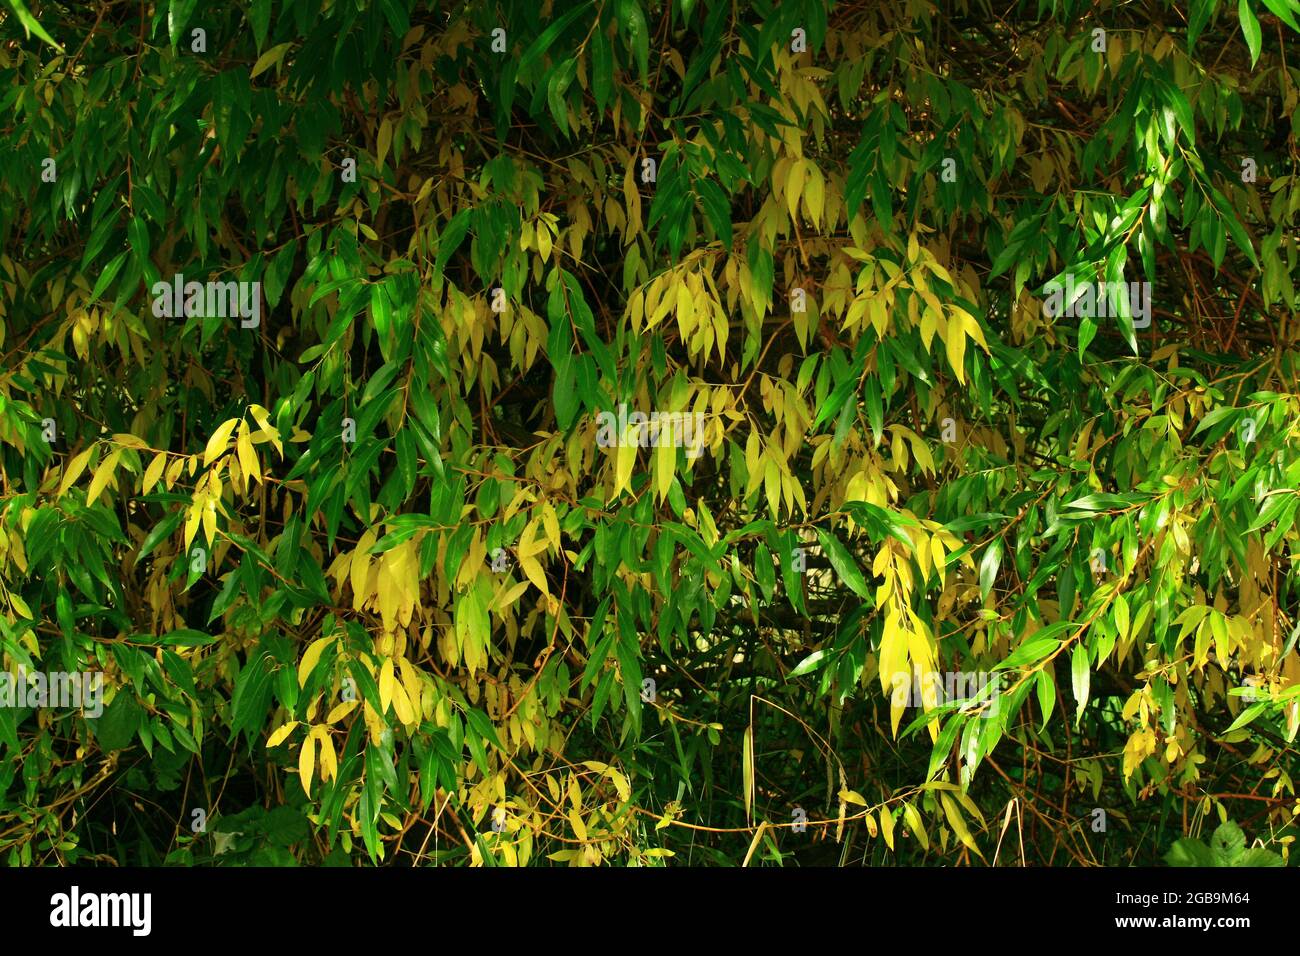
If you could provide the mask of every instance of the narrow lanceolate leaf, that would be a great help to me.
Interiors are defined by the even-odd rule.
[[[1088,700],[1089,693],[1090,677],[1089,657],[1087,649],[1081,641],[1073,647],[1071,668],[1073,693],[1076,701],[1076,727],[1081,719]]]
[[[839,578],[855,593],[866,598],[870,593],[870,589],[855,559],[834,534],[817,528],[818,538],[827,557]]]
[[[748,727],[744,733],[742,753],[742,782],[746,820],[752,820],[752,810],[755,786],[754,770],[753,727]]]
[[[299,665],[297,674],[299,687],[305,686],[307,680],[313,671],[326,647],[336,639],[332,635],[314,640],[304,653]]]
[[[1249,50],[1252,67],[1258,61],[1262,43],[1262,36],[1259,22],[1251,8],[1250,0],[1239,0],[1238,11],[1241,29]]]
[[[70,460],[65,468],[63,477],[59,487],[59,496],[66,494],[68,490],[78,479],[84,471],[93,451],[93,446],[76,455]]]
[[[206,444],[203,456],[203,466],[208,466],[219,455],[225,452],[231,435],[239,423],[240,419],[229,419],[221,424],[212,435]]]
[[[116,450],[108,456],[98,467],[93,476],[87,492],[87,504],[93,504],[100,493],[107,485],[112,478],[118,462],[121,452]]]
[[[304,791],[309,797],[311,794],[311,786],[315,765],[315,735],[309,734],[304,740],[299,755],[299,778]]]

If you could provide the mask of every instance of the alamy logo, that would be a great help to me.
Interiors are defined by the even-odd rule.
[[[149,936],[151,929],[151,893],[80,893],[78,886],[72,885],[70,893],[56,893],[51,898],[50,926],[62,928],[91,927],[131,927],[135,936]]]
[[[1148,328],[1151,320],[1151,284],[1147,282],[1101,282],[1076,284],[1072,275],[1067,275],[1065,285],[1052,280],[1044,287],[1047,294],[1043,304],[1044,313],[1049,317],[1105,318],[1118,315],[1117,304],[1127,298],[1134,328]]]
[[[175,274],[171,283],[160,280],[151,287],[154,298],[151,309],[156,317],[216,316],[224,318],[239,317],[241,328],[255,328],[260,324],[261,296],[260,281],[247,282],[237,281],[201,283],[197,281],[185,282],[183,274]]]
[[[28,672],[22,666],[16,675],[7,671],[0,671],[0,707],[34,708],[84,708],[85,715],[97,719],[103,712],[103,672]]]
[[[628,414],[626,404],[620,404],[618,414],[610,411],[599,412],[597,416],[597,445],[602,448],[634,446],[643,447],[659,447],[663,445],[685,448],[688,457],[694,459],[701,454],[704,439],[705,413],[659,412],[646,413],[637,411]]]

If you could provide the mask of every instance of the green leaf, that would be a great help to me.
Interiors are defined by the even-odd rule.
[[[646,20],[638,0],[618,0],[618,11],[617,16],[620,28],[626,42],[635,56],[640,77],[643,83],[648,79],[648,60],[649,38]]]
[[[1036,680],[1036,691],[1043,718],[1042,730],[1046,729],[1055,706],[1056,696],[1055,684],[1047,667],[1038,673]]]
[[[612,44],[608,35],[598,23],[591,39],[591,84],[597,112],[603,114],[609,102],[613,87],[614,77],[613,52]]]
[[[168,10],[168,29],[171,46],[175,49],[180,40],[197,4],[197,0],[170,0]]]
[[[1213,14],[1219,0],[1191,0],[1188,22],[1188,52],[1192,52],[1196,40]]]
[[[1056,650],[1061,644],[1060,640],[1052,638],[1031,638],[1023,643],[1003,661],[996,665],[995,669],[1009,669],[1023,666],[1037,662]]]
[[[1252,69],[1257,62],[1261,51],[1262,39],[1259,22],[1250,7],[1248,0],[1239,0],[1238,10],[1241,28],[1250,52]]]
[[[1076,719],[1075,724],[1077,728],[1084,712],[1089,696],[1090,676],[1089,657],[1088,652],[1081,640],[1074,646],[1072,653],[1072,665],[1071,669],[1073,693],[1076,701]]]
[[[844,583],[859,596],[866,597],[870,595],[870,590],[861,571],[853,557],[832,533],[818,528],[817,534],[823,549],[830,561],[831,565]]]
[[[62,46],[55,41],[28,10],[23,0],[8,0],[10,6],[22,25],[27,36],[35,35],[40,39],[57,49],[60,53],[65,52]]]
[[[541,59],[567,27],[590,8],[591,2],[583,2],[547,27],[524,52],[519,61],[518,75],[526,76]]]
[[[995,538],[987,548],[981,562],[979,570],[979,581],[981,600],[986,600],[991,592],[999,569],[1002,555],[1002,538]]]
[[[105,707],[101,716],[95,725],[95,730],[99,745],[105,752],[124,749],[130,745],[138,730],[143,711],[129,688],[120,688],[112,702]]]
[[[824,665],[823,663],[828,655],[828,651],[824,650],[816,650],[797,665],[787,676],[787,678],[799,677],[819,669]]]
[[[1294,12],[1286,0],[1264,0],[1265,5],[1277,16],[1281,19],[1292,29],[1300,32],[1300,23],[1297,22]]]
[[[1269,702],[1260,702],[1252,705],[1243,710],[1224,733],[1230,733],[1253,722],[1257,718],[1268,709]]]
[[[127,251],[123,251],[111,260],[106,266],[96,281],[91,296],[91,302],[96,301],[111,284],[116,277],[127,257]]]

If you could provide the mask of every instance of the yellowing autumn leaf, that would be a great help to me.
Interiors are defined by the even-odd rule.
[[[628,486],[636,459],[637,447],[630,442],[625,434],[620,445],[615,452],[615,462],[616,466],[615,483],[611,495],[611,500],[618,497],[624,488]]]
[[[331,725],[339,721],[357,707],[359,702],[356,699],[340,702],[330,710],[326,718],[326,723]]]
[[[378,681],[378,687],[380,698],[380,713],[386,713],[392,700],[395,683],[393,658],[386,658],[381,668]]]
[[[283,457],[283,450],[278,431],[271,423],[268,411],[260,405],[250,403],[249,410],[261,430],[260,434],[272,443],[279,454]]]
[[[789,214],[792,219],[796,216],[798,203],[803,193],[803,189],[806,172],[804,161],[795,159],[791,164],[785,186],[785,196]]]
[[[84,470],[89,460],[93,450],[92,446],[74,457],[66,466],[64,476],[60,485],[59,493],[61,497],[74,484]]]
[[[188,508],[185,524],[184,535],[185,549],[188,550],[202,519],[204,508],[205,496],[196,493],[193,503]]]
[[[21,596],[15,592],[10,591],[8,595],[10,605],[14,611],[22,617],[28,619],[35,619],[29,606]]]
[[[965,335],[961,317],[955,314],[950,314],[945,341],[949,363],[960,383],[965,384],[964,356],[965,352]]]
[[[337,778],[337,756],[332,739],[327,728],[323,727],[317,727],[313,729],[313,733],[320,742],[320,764],[322,781],[333,780]]]
[[[315,736],[309,733],[303,743],[299,756],[299,769],[300,781],[306,794],[310,797],[310,790],[315,764]]]
[[[239,427],[239,434],[236,444],[237,454],[240,466],[246,476],[250,477],[262,484],[262,477],[258,460],[253,447],[247,423],[241,420]]]
[[[167,456],[166,452],[160,452],[155,457],[145,471],[141,484],[141,492],[146,494],[150,492],[161,478],[167,461]]]
[[[530,581],[545,595],[549,595],[549,589],[543,569],[535,557],[521,555],[519,559],[520,566]]]
[[[335,635],[320,638],[310,644],[300,661],[297,674],[299,686],[303,687],[319,660],[326,647],[335,640]]]
[[[109,455],[98,467],[91,481],[87,494],[87,505],[93,504],[95,500],[111,479],[120,456],[121,452],[118,450]]]
[[[266,744],[267,749],[274,748],[284,741],[296,727],[299,722],[295,720],[284,724],[271,734]]]
[[[825,202],[825,180],[820,170],[809,160],[805,160],[804,164],[806,168],[807,178],[803,193],[803,197],[810,219],[815,227],[820,228]]]
[[[212,460],[224,452],[231,435],[241,419],[229,419],[220,425],[206,444],[203,456],[203,466],[209,466]]]

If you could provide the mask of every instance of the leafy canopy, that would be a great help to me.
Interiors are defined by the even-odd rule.
[[[0,569],[2,661],[11,672],[103,672],[104,707],[0,707],[0,845],[10,862],[758,863],[1150,862],[1217,815],[1285,853],[1294,834],[1294,741],[1300,716],[1296,262],[1298,58],[1284,53],[1300,12],[1295,0],[904,1],[542,0],[454,4],[339,0],[8,3],[0,25]],[[1221,851],[1239,860],[1245,835],[1234,827]]]

